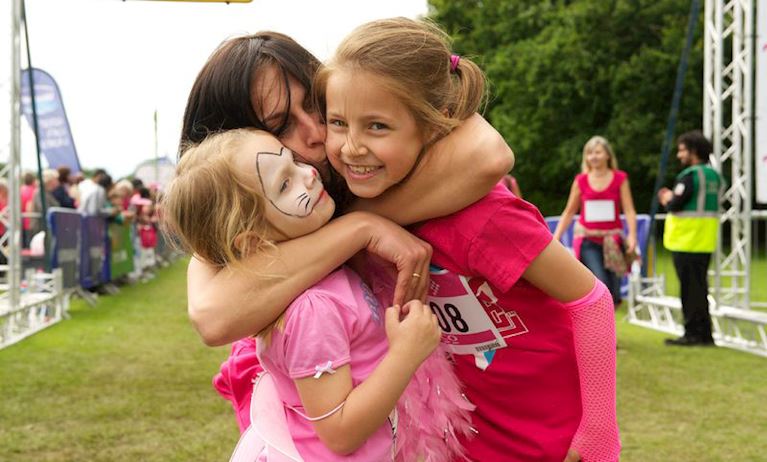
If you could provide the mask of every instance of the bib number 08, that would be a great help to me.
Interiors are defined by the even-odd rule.
[[[450,333],[454,330],[461,333],[465,333],[469,331],[469,327],[466,321],[461,316],[460,310],[454,304],[446,303],[443,307],[434,302],[430,302],[429,305],[434,314],[437,316],[439,326],[443,332]]]

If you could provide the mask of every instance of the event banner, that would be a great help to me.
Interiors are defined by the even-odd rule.
[[[57,168],[61,166],[68,166],[75,173],[81,170],[79,161],[58,85],[49,73],[33,67],[32,77],[34,81],[35,107],[38,119],[40,153],[47,159],[50,168]],[[30,91],[29,69],[23,69],[21,79],[21,98],[22,110],[26,119],[34,131],[34,122]]]
[[[757,8],[756,80],[755,78],[756,106],[755,130],[756,144],[755,152],[756,160],[755,178],[757,202],[767,205],[767,2],[758,2]]]

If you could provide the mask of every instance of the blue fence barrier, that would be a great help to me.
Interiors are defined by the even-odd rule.
[[[62,268],[63,288],[68,289],[75,288],[80,285],[80,263],[82,224],[82,215],[72,209],[60,208],[50,208],[48,212],[48,222],[51,235],[51,268]]]
[[[108,223],[106,217],[86,216],[72,209],[55,207],[48,210],[47,219],[51,238],[50,267],[62,269],[63,289],[73,289],[79,287],[90,289],[102,284],[109,283],[126,276],[138,279],[142,276],[139,268],[134,268],[133,261],[135,228],[132,223],[122,224]],[[173,249],[160,234],[156,254],[162,262],[172,260],[174,255]],[[25,268],[43,269],[46,260],[40,256],[33,256],[27,250],[23,257]]]

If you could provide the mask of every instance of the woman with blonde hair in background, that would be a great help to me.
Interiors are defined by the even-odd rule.
[[[618,169],[618,162],[613,150],[607,139],[595,135],[584,144],[581,168],[582,172],[574,179],[566,206],[553,236],[558,240],[568,228],[575,214],[580,210],[580,216],[575,227],[573,246],[575,256],[595,274],[610,289],[616,308],[621,303],[620,278],[628,271],[625,255],[635,254],[637,242],[637,228],[636,213],[630,188],[627,173]],[[628,226],[628,235],[624,236],[622,222],[620,216],[622,210]]]

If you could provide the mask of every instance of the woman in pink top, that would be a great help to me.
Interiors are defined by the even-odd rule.
[[[609,289],[616,307],[621,301],[620,280],[628,269],[624,254],[634,254],[637,243],[637,228],[636,213],[626,172],[618,169],[617,159],[608,141],[600,136],[594,136],[583,147],[582,174],[577,175],[572,185],[568,200],[554,234],[555,239],[559,240],[564,232],[568,229],[575,213],[581,212],[575,228],[573,247],[576,257],[588,267]],[[628,228],[628,235],[624,237],[621,217],[621,209],[625,215]]]

